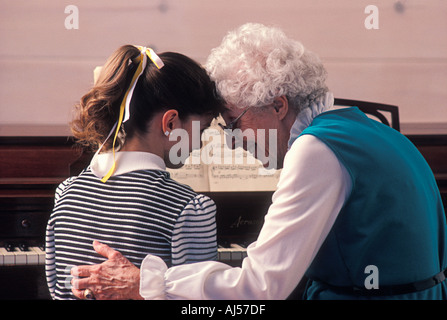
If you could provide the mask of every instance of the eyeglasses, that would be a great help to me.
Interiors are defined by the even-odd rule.
[[[225,130],[227,129],[232,131],[236,124],[239,120],[250,108],[249,106],[247,109],[246,109],[237,117],[227,125],[224,125],[220,123],[219,124],[220,127]]]

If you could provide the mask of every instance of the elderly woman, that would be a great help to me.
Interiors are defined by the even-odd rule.
[[[277,129],[277,166],[283,168],[276,192],[257,240],[249,246],[241,268],[233,268],[220,262],[212,261],[167,268],[161,259],[150,255],[145,258],[139,271],[116,251],[95,241],[94,248],[108,259],[102,265],[74,267],[72,274],[81,277],[73,281],[75,294],[81,296],[85,289],[92,289],[97,299],[141,297],[147,299],[281,299],[287,298],[305,274],[310,279],[304,294],[305,299],[445,299],[447,295],[445,277],[447,243],[445,214],[437,186],[430,168],[415,147],[400,133],[367,117],[357,108],[333,109],[333,96],[325,86],[326,71],[316,56],[305,49],[300,43],[286,37],[282,31],[257,24],[247,24],[228,34],[219,47],[213,50],[207,63],[207,68],[227,106],[223,116],[228,127],[244,129]]]

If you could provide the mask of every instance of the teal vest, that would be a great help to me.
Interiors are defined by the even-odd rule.
[[[334,225],[306,274],[312,281],[305,294],[306,299],[337,299],[358,298],[357,296],[338,292],[335,287],[356,287],[365,288],[365,279],[372,274],[366,267],[372,265],[377,267],[377,277],[379,286],[406,284],[426,279],[438,273],[447,266],[446,219],[439,191],[433,174],[428,164],[413,144],[403,135],[391,128],[369,118],[357,108],[347,108],[324,113],[316,117],[308,128],[303,131],[302,135],[309,134],[315,136],[329,147],[348,171],[352,182],[352,191],[337,218]],[[381,299],[395,298],[436,299],[446,298],[447,288],[445,282],[430,289],[406,295],[379,297]]]

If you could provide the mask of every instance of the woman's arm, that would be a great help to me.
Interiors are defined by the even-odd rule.
[[[330,230],[351,189],[351,181],[348,173],[328,147],[314,136],[301,136],[287,155],[277,190],[273,197],[273,202],[266,216],[264,225],[256,242],[248,247],[248,256],[243,262],[242,268],[234,268],[218,262],[206,262],[169,268],[164,272],[163,262],[152,256],[146,258],[141,267],[141,295],[146,298],[159,297],[161,292],[169,299],[285,299],[296,286],[304,274]]]
[[[302,136],[293,145],[286,157],[278,188],[273,197],[273,202],[265,218],[265,222],[257,241],[248,247],[247,255],[241,268],[234,268],[216,261],[208,261],[167,268],[163,261],[157,257],[150,255],[145,258],[141,267],[140,277],[140,295],[146,299],[285,299],[296,286],[318,251],[334,222],[349,193],[351,188],[349,175],[333,153],[326,145],[313,136]],[[75,282],[83,288],[88,288],[93,284],[96,289],[105,290],[106,286],[96,280],[100,272],[92,271],[92,267],[83,266],[72,269],[84,276],[92,276],[86,279],[80,279]],[[116,292],[122,290],[117,287],[108,287],[108,292]]]

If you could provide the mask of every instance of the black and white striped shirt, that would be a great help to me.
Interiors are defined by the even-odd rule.
[[[105,259],[97,254],[92,247],[93,240],[97,240],[110,246],[121,253],[138,267],[147,254],[157,255],[163,259],[168,266],[172,266],[200,261],[217,259],[216,230],[215,219],[216,207],[213,201],[206,196],[195,193],[190,187],[179,183],[171,179],[169,173],[164,170],[162,165],[152,165],[153,155],[147,154],[144,164],[139,166],[132,164],[125,169],[121,166],[106,183],[101,182],[90,166],[78,176],[67,179],[56,189],[55,206],[48,223],[46,238],[46,270],[48,286],[54,299],[73,299],[70,282],[70,269],[76,265],[103,263]],[[129,153],[117,160],[117,164],[129,159],[135,163],[135,155]],[[126,171],[137,166],[138,170]]]

